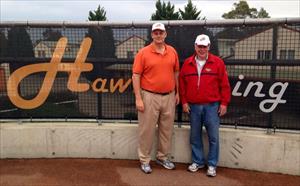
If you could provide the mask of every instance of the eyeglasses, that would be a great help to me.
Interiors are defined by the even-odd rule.
[[[199,48],[207,48],[209,46],[199,45],[195,45]]]

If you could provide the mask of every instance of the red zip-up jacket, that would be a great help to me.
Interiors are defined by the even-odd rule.
[[[188,103],[197,104],[203,104],[215,102],[220,102],[220,104],[227,106],[230,101],[231,95],[231,90],[226,69],[225,65],[222,59],[210,53],[209,52],[207,60],[201,72],[200,77],[200,82],[198,86],[198,78],[197,65],[195,59],[195,54],[185,60],[179,75],[179,85],[180,91],[179,91],[182,104]]]

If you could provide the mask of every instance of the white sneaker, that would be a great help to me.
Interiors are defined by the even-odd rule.
[[[210,166],[208,166],[207,172],[207,176],[214,177],[216,176],[216,167]]]
[[[157,164],[161,165],[165,168],[170,170],[175,169],[175,166],[173,162],[168,159],[164,160],[160,160],[158,159],[156,160]]]
[[[141,164],[141,170],[146,174],[150,174],[152,171],[150,164]]]
[[[192,164],[188,166],[188,170],[191,172],[195,172],[204,167],[204,165],[199,165],[196,163],[192,163]]]

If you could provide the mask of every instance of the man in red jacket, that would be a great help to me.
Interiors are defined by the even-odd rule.
[[[208,52],[210,47],[210,38],[206,35],[202,34],[196,37],[194,48],[195,46],[195,54],[185,60],[179,76],[180,98],[182,102],[183,111],[190,114],[191,131],[190,132],[190,141],[192,152],[192,163],[188,168],[189,171],[194,172],[204,167],[206,163],[208,167],[207,171],[207,175],[212,177],[216,176],[216,169],[219,158],[219,134],[220,116],[223,116],[227,111],[227,106],[230,100],[231,94],[230,86],[226,69],[223,61],[218,57]],[[204,123],[208,137],[209,145],[209,150],[207,160],[204,155],[202,137],[202,127]]]

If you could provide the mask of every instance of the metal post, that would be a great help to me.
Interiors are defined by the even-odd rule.
[[[270,81],[270,85],[271,85],[275,82],[276,76],[276,65],[278,64],[274,63],[277,61],[277,57],[278,41],[278,24],[274,24],[273,29],[273,37],[272,46],[272,62],[275,62],[271,64]],[[268,129],[272,129],[273,127],[273,116],[272,112],[270,112],[268,118]]]

